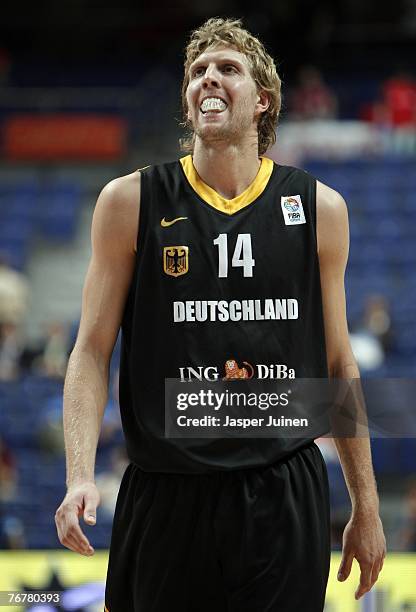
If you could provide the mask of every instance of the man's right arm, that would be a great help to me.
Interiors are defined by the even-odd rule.
[[[124,308],[134,269],[140,195],[140,173],[136,173],[116,179],[105,187],[98,198],[93,217],[91,234],[92,246],[92,255],[84,284],[81,319],[76,343],[69,359],[64,388],[64,408],[63,412],[67,473],[67,493],[55,516],[58,534],[61,543],[72,550],[87,555],[93,554],[93,549],[79,526],[79,517],[83,516],[85,522],[91,525],[95,524],[99,494],[94,482],[94,470],[96,450],[103,414],[108,398],[109,366],[111,356],[120,326]]]

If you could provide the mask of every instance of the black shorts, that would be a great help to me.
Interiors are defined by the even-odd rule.
[[[199,475],[145,473],[131,463],[123,477],[116,508],[110,552],[105,601],[108,612],[247,612],[319,612],[323,610],[330,558],[329,496],[326,467],[318,447],[313,443],[279,463],[259,468]]]

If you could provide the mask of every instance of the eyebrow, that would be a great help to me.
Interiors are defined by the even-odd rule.
[[[243,63],[239,60],[225,56],[224,56],[215,60],[214,59],[215,63],[226,64],[234,64],[239,67],[241,68],[243,67]],[[209,60],[209,55],[206,61],[202,60],[198,58],[190,65],[189,70],[190,71],[202,65],[211,63]]]

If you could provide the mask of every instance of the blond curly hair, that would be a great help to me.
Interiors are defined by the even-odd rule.
[[[258,145],[259,155],[264,154],[267,149],[275,143],[278,118],[281,107],[281,80],[277,72],[275,63],[272,57],[267,53],[263,44],[243,27],[241,19],[226,19],[215,17],[209,19],[199,28],[192,32],[187,46],[185,50],[184,75],[182,86],[182,99],[183,121],[181,125],[188,130],[187,136],[181,140],[181,149],[186,152],[192,152],[195,138],[193,130],[187,117],[188,109],[186,98],[186,92],[189,82],[189,69],[191,65],[207,48],[223,45],[229,46],[244,54],[248,60],[252,76],[258,89],[268,92],[270,99],[270,105],[258,121]]]

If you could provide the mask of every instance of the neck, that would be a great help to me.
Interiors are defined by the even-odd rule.
[[[235,145],[228,143],[204,143],[197,137],[195,143],[193,155],[193,163],[196,170],[201,179],[223,197],[227,199],[233,199],[245,191],[254,180],[258,172],[261,162],[258,155],[258,146],[256,142],[245,147]]]

